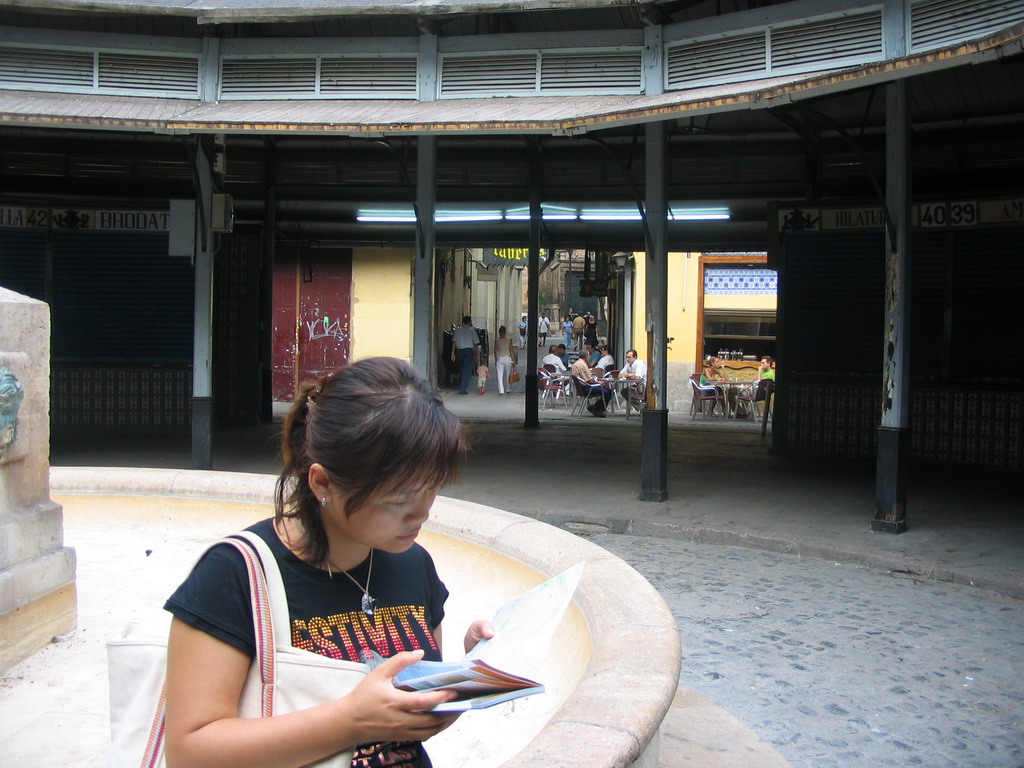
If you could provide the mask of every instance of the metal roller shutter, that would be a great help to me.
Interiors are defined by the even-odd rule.
[[[55,362],[72,363],[190,364],[192,355],[194,277],[190,259],[167,256],[167,234],[75,233],[54,232],[53,237],[53,284],[52,297],[53,357]]]
[[[0,230],[0,286],[38,300],[45,300],[45,267],[46,235],[45,231],[18,230]]]

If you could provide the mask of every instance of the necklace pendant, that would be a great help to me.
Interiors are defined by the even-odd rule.
[[[372,618],[375,611],[377,601],[367,593],[364,593],[361,600],[361,609],[368,617]]]

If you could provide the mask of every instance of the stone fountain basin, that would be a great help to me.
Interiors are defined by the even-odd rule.
[[[428,742],[428,751],[438,767],[470,766],[622,768],[629,765],[657,767],[659,727],[677,690],[681,650],[676,622],[658,592],[628,564],[596,545],[551,525],[495,508],[439,496],[421,536],[451,594],[444,623],[444,658],[460,658],[463,630],[474,618],[489,618],[501,604],[582,560],[586,565],[572,604],[543,653],[529,653],[529,638],[524,638],[524,667],[507,670],[543,682],[548,692],[462,716],[451,728]],[[117,597],[80,594],[80,600],[109,597],[121,606],[114,614],[118,621],[128,602],[159,604],[184,577],[196,556],[211,542],[272,514],[274,476],[208,471],[123,468],[52,468],[50,482],[51,496],[65,507],[65,516],[102,537],[116,531],[120,557],[126,558],[123,578],[131,580],[132,594],[117,586]],[[87,566],[79,552],[80,571]]]

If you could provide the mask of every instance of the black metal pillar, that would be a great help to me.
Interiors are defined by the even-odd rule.
[[[436,190],[435,186],[437,138],[432,136],[420,136],[417,141],[416,212],[416,244],[413,269],[413,366],[429,381],[435,381],[436,355],[431,355],[430,350],[436,348],[431,344],[433,324],[432,286],[434,257]]]
[[[274,269],[276,249],[276,159],[273,138],[268,143],[270,150],[270,160],[268,164],[268,186],[265,194],[264,219],[262,235],[262,262],[260,285],[259,313],[260,319],[260,347],[259,351],[260,365],[259,416],[261,422],[271,422],[273,418],[273,301]]]
[[[652,122],[645,126],[645,215],[647,223],[646,266],[646,323],[648,335],[648,385],[654,392],[654,408],[645,408],[642,412],[642,426],[641,485],[638,498],[643,501],[659,502],[667,499],[667,436],[668,412],[666,400],[667,388],[667,341],[667,215],[665,167],[666,161],[666,135],[664,122]]]
[[[193,384],[191,426],[192,430],[192,469],[211,469],[213,440],[213,366],[212,362],[213,342],[213,261],[214,247],[211,217],[214,186],[213,168],[207,140],[198,136],[193,138],[192,151],[197,194],[196,205],[197,211],[194,253]]]
[[[523,379],[525,387],[525,404],[524,427],[535,428],[539,426],[539,399],[537,365],[537,332],[539,289],[541,226],[542,213],[541,202],[541,191],[542,171],[539,143],[532,152],[530,174],[530,208],[528,258],[528,305],[526,361],[526,370]]]
[[[871,530],[898,534],[906,530],[906,465],[909,459],[909,358],[910,290],[911,286],[910,249],[911,175],[907,80],[898,80],[886,86],[886,205],[888,212],[886,235],[886,260],[882,406],[876,462],[876,510]]]

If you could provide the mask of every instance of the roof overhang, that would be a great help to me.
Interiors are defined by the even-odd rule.
[[[526,134],[571,135],[634,124],[743,109],[764,109],[953,67],[969,65],[1024,52],[1024,25],[1016,25],[997,34],[943,49],[867,65],[652,95],[555,97],[511,97],[422,101],[388,100],[261,100],[208,102],[188,100],[0,90],[0,125],[138,131],[178,134],[201,133],[259,133],[370,136],[465,134]]]
[[[572,10],[634,6],[636,0],[403,0],[399,2],[375,2],[364,0],[277,0],[240,0],[236,2],[212,0],[4,0],[0,5],[30,10],[170,15],[192,17],[200,24],[242,23],[284,21],[292,22],[309,18],[326,18],[340,16],[399,16],[432,17],[481,13],[507,13],[529,11]],[[656,5],[653,1],[641,4]]]

